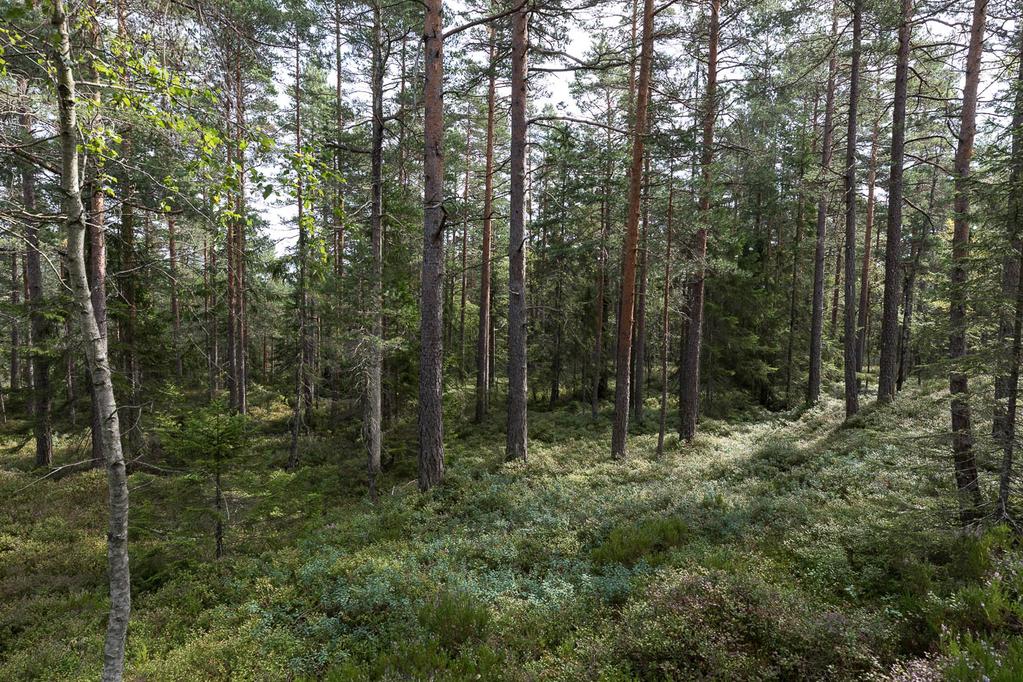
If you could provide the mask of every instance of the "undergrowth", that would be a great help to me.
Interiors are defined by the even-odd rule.
[[[256,398],[247,450],[224,471],[226,557],[214,560],[209,478],[181,463],[160,459],[161,468],[132,473],[131,548],[134,600],[128,652],[129,680],[413,680],[905,679],[913,679],[1023,680],[1023,562],[1014,536],[1002,528],[967,535],[955,529],[947,461],[931,435],[945,423],[946,403],[926,386],[842,429],[839,402],[831,398],[811,410],[705,421],[696,440],[683,446],[672,438],[662,459],[654,456],[653,418],[634,432],[625,462],[609,458],[609,414],[592,421],[588,404],[532,413],[529,462],[504,463],[500,419],[467,426],[458,394],[450,395],[447,479],[425,496],[415,491],[414,428],[398,423],[385,433],[387,467],[376,506],[365,497],[363,449],[343,424],[303,441],[303,466],[286,473],[286,404],[270,394]],[[106,613],[103,472],[96,470],[34,483],[26,449],[0,458],[0,679],[95,679],[99,667]],[[60,441],[60,457],[72,462],[77,445],[69,435]]]

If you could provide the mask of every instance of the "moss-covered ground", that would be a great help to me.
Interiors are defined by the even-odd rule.
[[[128,680],[658,680],[1023,679],[1022,606],[1023,556],[1006,528],[966,533],[957,530],[946,443],[947,397],[936,384],[912,388],[891,409],[871,409],[845,425],[836,398],[804,412],[750,413],[725,421],[703,420],[699,438],[685,446],[669,435],[665,455],[655,458],[656,416],[653,400],[623,462],[609,459],[610,415],[594,420],[582,403],[531,413],[529,461],[504,464],[500,414],[481,426],[467,423],[458,394],[449,395],[446,481],[427,495],[416,491],[414,424],[397,424],[386,432],[388,465],[376,506],[366,496],[363,456],[353,426],[320,432],[303,440],[303,466],[286,473],[287,406],[271,395],[256,396],[246,453],[226,469],[226,557],[214,559],[212,485],[203,471],[155,453],[131,475],[131,551],[134,597],[128,652]],[[44,481],[31,468],[31,449],[12,434],[24,425],[10,424],[0,475],[0,679],[97,679],[106,617],[104,474],[99,469]],[[59,464],[81,459],[85,444],[81,434],[62,438]]]

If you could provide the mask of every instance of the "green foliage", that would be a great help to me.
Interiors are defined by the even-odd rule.
[[[882,652],[885,632],[882,623],[865,619],[861,613],[835,611],[807,594],[770,585],[760,577],[732,569],[728,570],[675,570],[660,575],[646,597],[630,603],[625,610],[618,645],[640,679],[695,679],[714,678],[740,680],[786,679],[857,679],[874,668],[875,660],[869,651]]]
[[[593,561],[598,564],[606,564],[617,563],[631,566],[642,560],[653,565],[662,562],[666,552],[685,543],[691,536],[689,527],[679,518],[661,518],[645,520],[623,527],[614,528],[605,541],[592,551]]]
[[[492,624],[491,615],[487,607],[476,602],[470,595],[453,591],[443,591],[420,608],[418,614],[419,624],[423,627],[429,638],[451,653],[455,653],[469,642],[478,642],[486,639]]]
[[[165,418],[160,426],[161,444],[165,451],[173,457],[185,463],[210,471],[221,471],[224,463],[244,453],[247,443],[248,421],[245,415],[231,413],[223,403],[216,403],[207,407],[193,408],[174,417]]]
[[[1003,646],[994,646],[989,642],[968,633],[961,638],[949,640],[944,647],[946,655],[952,660],[945,670],[946,679],[952,682],[1014,682],[1023,678],[1023,637],[1013,637]]]
[[[593,422],[585,406],[531,414],[546,440],[534,442],[528,464],[502,462],[498,423],[451,430],[447,444],[448,474],[445,484],[425,497],[414,490],[414,428],[399,423],[389,445],[404,458],[385,472],[377,505],[365,500],[363,451],[345,432],[309,439],[307,465],[292,473],[280,469],[287,446],[280,419],[287,406],[274,391],[253,391],[248,427],[216,406],[183,414],[188,396],[169,389],[158,398],[171,411],[158,434],[170,467],[198,467],[204,475],[133,473],[132,553],[135,607],[129,644],[129,676],[159,680],[228,679],[446,680],[863,679],[897,669],[943,665],[952,679],[971,680],[1017,669],[1022,567],[1015,538],[1005,527],[968,535],[891,512],[907,503],[935,518],[944,494],[929,481],[944,472],[924,454],[893,444],[891,435],[944,414],[945,404],[931,399],[927,388],[902,397],[896,410],[867,415],[859,429],[840,429],[841,403],[830,400],[795,417],[761,416],[714,424],[697,441],[654,459],[655,434],[636,434],[631,458],[622,464],[606,458],[607,423]],[[106,606],[102,532],[102,471],[41,484],[30,497],[15,493],[29,474],[0,475],[0,493],[13,499],[0,510],[0,678],[94,679]],[[209,562],[207,468],[215,462],[210,446],[218,441],[250,456],[231,459],[231,552],[220,562]]]

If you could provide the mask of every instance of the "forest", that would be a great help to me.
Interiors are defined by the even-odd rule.
[[[989,0],[0,0],[0,680],[421,680],[570,681],[723,680],[1018,681],[1023,679],[1023,501],[1015,444],[1023,341],[1023,1]]]

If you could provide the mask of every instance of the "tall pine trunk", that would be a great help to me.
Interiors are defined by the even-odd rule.
[[[844,278],[843,355],[845,398],[845,414],[847,419],[859,412],[858,395],[856,325],[856,218],[857,188],[856,165],[857,121],[859,94],[863,0],[853,0],[853,28],[849,94],[848,120],[845,167],[845,211]]]
[[[32,366],[31,409],[35,446],[35,466],[46,467],[52,464],[53,449],[51,415],[52,397],[50,377],[50,363],[47,346],[52,332],[52,327],[45,309],[44,291],[41,261],[40,224],[36,219],[30,217],[26,224],[26,246],[27,302],[29,309],[32,345],[30,349],[30,359]],[[36,214],[36,171],[31,162],[26,161],[21,164],[20,173],[23,207],[28,214]],[[32,143],[32,119],[26,108],[22,107],[19,112],[19,122],[26,145]],[[28,83],[23,78],[19,84],[19,94],[23,99],[28,97]]]
[[[308,368],[310,341],[308,310],[307,236],[304,206],[304,191],[302,170],[296,162],[296,194],[298,238],[297,247],[297,262],[298,277],[296,297],[297,307],[299,348],[296,354],[297,360],[294,401],[291,422],[291,435],[288,460],[285,468],[291,470],[298,466],[300,456],[299,447],[299,437],[303,427],[304,415],[309,411]],[[295,103],[295,154],[300,156],[302,148],[302,106],[300,40],[297,24],[295,30],[294,95]]]
[[[668,388],[668,356],[670,341],[669,327],[670,316],[672,237],[674,197],[674,166],[669,169],[668,186],[668,199],[665,230],[666,234],[666,242],[664,258],[662,303],[660,368],[661,374],[661,388],[658,437],[656,453],[659,458],[663,454],[666,427]]]
[[[617,338],[617,357],[615,395],[615,406],[611,453],[612,458],[621,459],[626,456],[629,417],[632,334],[635,300],[636,268],[642,187],[642,174],[654,44],[653,21],[653,0],[644,0],[642,41],[632,138],[632,148],[626,232],[623,248],[623,267]]]
[[[459,320],[459,358],[458,362],[459,384],[464,386],[465,374],[466,336],[467,275],[467,259],[468,229],[470,220],[469,207],[469,193],[471,169],[472,121],[467,111],[466,126],[466,137],[465,166],[462,203],[463,207],[461,243],[461,268]]]
[[[710,29],[707,58],[707,84],[705,94],[701,159],[701,182],[699,206],[699,225],[693,240],[693,258],[695,267],[690,287],[690,316],[680,370],[681,378],[679,435],[682,440],[689,441],[695,436],[699,409],[700,363],[704,306],[708,227],[711,217],[714,128],[716,113],[717,68],[719,33],[719,0],[710,0]]]
[[[443,167],[443,53],[442,0],[426,0],[424,24],[424,227],[421,278],[421,335],[418,423],[419,448],[418,481],[420,490],[425,491],[442,481],[444,469],[443,418],[443,319],[445,215],[443,205],[444,174]]]
[[[494,27],[489,28],[489,65],[485,154],[484,200],[483,211],[483,233],[482,237],[479,312],[476,361],[475,422],[482,422],[489,410],[491,323],[491,263],[493,220],[493,192],[496,84],[496,40]]]
[[[642,203],[641,240],[639,262],[637,310],[634,321],[634,333],[632,353],[631,405],[632,417],[639,424],[643,424],[645,419],[644,406],[646,375],[646,347],[647,343],[646,322],[646,306],[648,275],[647,271],[648,255],[649,201],[649,171],[650,157],[646,155],[644,163],[643,182],[644,186]]]
[[[901,257],[903,184],[905,150],[906,116],[910,46],[912,30],[913,0],[901,0],[901,8],[894,92],[890,173],[889,177],[885,257],[885,268],[878,385],[878,400],[883,403],[893,401],[897,387],[898,327],[898,313],[900,276],[899,267]]]
[[[181,345],[181,321],[179,301],[179,291],[177,260],[176,227],[176,219],[174,215],[167,215],[169,262],[171,285],[172,343],[174,348],[175,364],[175,375],[179,384],[184,381],[183,362],[183,351]]]
[[[1009,208],[1007,220],[1011,241],[1017,251],[1013,255],[1016,260],[1015,301],[1012,334],[1012,351],[1010,357],[1008,377],[1004,386],[1007,402],[1000,433],[1003,449],[1003,458],[1000,475],[998,505],[999,517],[1009,519],[1009,496],[1012,486],[1012,471],[1014,463],[1015,425],[1017,410],[1021,356],[1023,349],[1023,282],[1019,275],[1023,267],[1023,252],[1019,252],[1023,229],[1023,185],[1023,85],[1023,29],[1018,32],[1018,71],[1012,126],[1012,153],[1009,183]]]
[[[383,347],[383,254],[382,250],[383,206],[383,180],[382,173],[384,126],[383,111],[384,63],[382,39],[382,20],[379,0],[374,0],[373,7],[371,92],[372,96],[371,185],[370,221],[372,260],[369,299],[369,311],[371,322],[368,343],[363,429],[367,450],[367,467],[370,497],[375,501],[377,497],[377,481],[381,468],[382,432],[382,385]]]
[[[858,373],[863,371],[865,364],[870,365],[866,358],[867,350],[867,340],[869,333],[870,277],[870,268],[872,256],[872,241],[874,224],[876,171],[879,135],[879,121],[875,121],[872,131],[871,153],[869,159],[867,184],[868,188],[868,194],[865,219],[864,250],[861,263],[860,280],[860,292],[857,322],[856,345],[856,368]]]
[[[508,375],[508,401],[506,459],[526,459],[528,438],[527,415],[527,309],[525,271],[526,245],[524,205],[526,186],[526,121],[528,32],[529,12],[524,3],[513,15],[512,33],[511,94],[511,172],[509,246]]]
[[[966,65],[965,81],[958,143],[954,163],[954,227],[953,231],[950,298],[950,357],[952,368],[949,379],[951,396],[952,446],[961,522],[966,525],[976,517],[981,500],[976,459],[974,451],[968,377],[962,364],[967,354],[967,286],[970,231],[969,215],[970,205],[970,170],[976,130],[977,99],[986,15],[987,0],[975,0]]]

